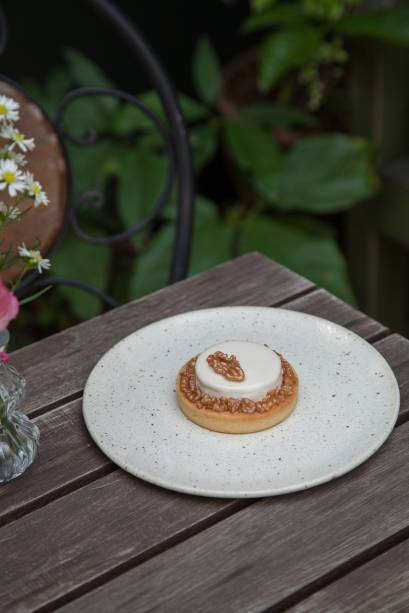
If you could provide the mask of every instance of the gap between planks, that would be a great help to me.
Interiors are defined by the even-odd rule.
[[[30,418],[36,418],[45,414],[55,409],[63,406],[74,400],[82,398],[85,383],[81,388],[67,395],[41,407],[33,410],[30,414]],[[315,286],[311,286],[296,292],[290,297],[268,304],[266,308],[281,308],[307,296],[321,293],[323,290]],[[367,342],[372,344],[389,336],[391,333],[387,328],[366,338]]]
[[[35,610],[40,611],[49,611],[55,608],[72,602],[83,595],[136,567],[182,542],[187,541],[206,529],[246,508],[257,502],[257,500],[252,499],[238,501],[220,510],[213,516],[177,534],[154,547],[132,558],[85,584]],[[342,564],[328,574],[323,576],[279,603],[267,611],[282,611],[300,601],[333,581],[338,579],[396,545],[396,544],[409,536],[409,527],[408,527],[382,542],[362,552],[344,564]],[[375,342],[380,336],[384,338],[389,336],[389,331],[372,335],[371,342]]]
[[[14,509],[0,518],[0,527],[7,525],[34,511],[39,509],[60,498],[75,491],[79,490],[92,482],[104,477],[113,472],[120,470],[115,464],[111,463],[96,468],[86,475],[81,476],[67,484],[61,486],[52,491],[48,492],[32,501],[24,504],[17,509]],[[34,422],[40,417],[60,409],[71,402],[82,398],[83,394],[83,388],[64,397],[39,408],[30,413],[30,417]],[[277,307],[282,305],[289,304],[298,299],[317,290],[316,286],[312,286],[303,290],[296,292],[289,297],[276,303],[267,305],[270,307]],[[246,501],[248,505],[250,501]]]
[[[354,556],[346,562],[338,566],[328,573],[321,576],[316,580],[307,585],[270,607],[264,609],[265,613],[279,613],[290,610],[304,600],[320,590],[339,580],[372,560],[388,551],[409,538],[409,526],[406,527],[380,542]]]
[[[251,500],[238,500],[225,507],[210,517],[196,524],[138,555],[115,568],[108,571],[84,586],[82,586],[36,610],[41,611],[52,610],[56,606],[70,602],[82,595],[150,559],[183,541],[187,540],[220,521],[231,516],[254,503],[256,501]],[[280,608],[271,610],[283,610],[289,606],[298,602],[310,594],[342,576],[395,545],[395,534],[393,542],[386,541],[371,550],[364,552],[348,563],[339,567],[310,586],[306,586],[300,593],[295,593],[293,602],[288,599],[278,604]],[[83,487],[118,469],[113,465],[108,465],[97,469],[92,473],[56,490],[33,502],[10,514],[12,521],[65,495]],[[72,400],[81,398],[83,390],[78,390],[65,398],[40,408],[33,413],[36,417],[57,409]],[[314,287],[309,287],[295,294],[270,306],[278,307],[287,305],[303,297],[321,291]],[[390,335],[388,329],[374,334],[367,341],[373,343]],[[398,539],[406,538],[402,533]],[[5,523],[9,523],[6,516]],[[306,594],[307,589],[311,590]]]
[[[32,608],[33,613],[48,613],[77,599],[85,594],[117,577],[162,553],[163,553],[182,542],[186,541],[223,520],[231,517],[237,513],[253,504],[255,500],[247,499],[237,499],[205,519],[201,520],[196,524],[166,539],[160,543],[151,547],[120,564],[114,568],[110,569],[93,579],[53,600],[42,606]]]

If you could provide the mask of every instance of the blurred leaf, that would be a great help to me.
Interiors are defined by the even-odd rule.
[[[243,108],[240,112],[240,117],[247,121],[253,121],[258,124],[273,128],[278,127],[296,126],[309,127],[314,127],[317,123],[317,119],[312,115],[296,107],[277,104],[261,103],[255,105]]]
[[[273,167],[264,169],[256,173],[253,184],[255,191],[268,201],[276,205],[279,195],[279,191],[282,167],[282,160],[280,159],[279,163]]]
[[[363,139],[334,134],[315,137],[306,138],[299,142],[284,159],[278,197],[278,204],[282,210],[297,209],[317,213],[338,211],[349,207],[373,194],[377,188],[378,182],[370,163],[370,153],[368,145]]]
[[[280,263],[308,278],[318,285],[327,289],[348,302],[354,303],[355,301],[348,277],[345,262],[330,227],[314,220],[295,220],[279,221],[260,216],[250,216],[243,224],[240,241],[240,253],[245,253],[256,250],[261,252]]]
[[[87,135],[91,129],[101,132],[105,131],[110,124],[109,114],[99,98],[89,97],[91,98],[79,98],[75,100],[68,106],[64,116],[64,126],[68,132],[76,136],[83,137]]]
[[[148,247],[146,253],[139,257],[131,277],[130,285],[131,293],[131,299],[135,299],[141,297],[159,289],[167,285],[169,281],[173,242],[174,238],[174,225],[169,223],[161,228],[154,236],[150,242]]]
[[[48,72],[46,81],[43,85],[39,80],[31,79],[23,79],[23,86],[33,98],[48,114],[52,116],[66,93],[72,86],[72,80],[65,67],[57,67]]]
[[[244,31],[252,31],[263,28],[280,25],[286,25],[298,23],[304,20],[305,17],[302,5],[296,3],[292,4],[277,6],[251,16],[246,20],[243,27]]]
[[[86,191],[102,189],[110,173],[110,169],[116,166],[116,151],[114,146],[109,141],[98,141],[97,143],[85,146],[80,146],[68,144],[68,151],[72,168],[74,195],[74,199]]]
[[[61,247],[52,258],[52,270],[53,274],[83,281],[95,287],[103,289],[107,286],[111,253],[110,247],[104,246],[95,246],[80,240],[73,235],[69,235],[64,241]],[[78,317],[85,320],[96,316],[101,310],[101,301],[83,290],[61,285],[57,289],[66,298],[74,312]]]
[[[277,0],[250,0],[251,9],[256,12],[265,10],[270,7],[276,4]]]
[[[99,67],[86,56],[77,50],[69,48],[65,48],[64,53],[70,75],[77,86],[82,87],[94,86],[97,87],[105,87],[109,88],[113,86],[112,82],[108,78]]]
[[[199,196],[196,201],[196,206],[195,227],[193,239],[192,250],[189,272],[190,275],[204,271],[220,263],[228,260],[232,257],[231,246],[233,238],[234,229],[232,225],[220,217],[219,213],[215,204],[204,198]]]
[[[207,269],[221,262],[231,258],[230,246],[233,232],[232,226],[228,224],[219,217],[216,206],[211,202],[198,195],[195,205],[195,220],[192,253],[190,267],[190,275]],[[132,298],[140,297],[167,285],[169,278],[174,237],[174,223],[168,223],[155,234],[145,253],[138,262],[131,280]]]
[[[339,23],[337,27],[343,32],[352,36],[367,37],[378,39],[399,44],[409,44],[409,7],[397,7],[383,10],[355,12],[343,18]]]
[[[118,169],[118,182],[117,195],[118,211],[124,227],[129,228],[142,219],[152,210],[163,189],[168,165],[167,159],[146,150],[138,150],[134,153],[130,152],[122,155]]]
[[[218,58],[211,42],[207,36],[203,36],[199,40],[194,51],[193,58],[193,80],[196,91],[200,98],[206,103],[212,105],[216,100],[220,82],[220,67]]]
[[[269,134],[256,125],[249,122],[237,121],[226,123],[225,131],[226,143],[233,159],[240,168],[254,172],[259,172],[270,169],[279,164],[281,159],[281,155],[278,147],[271,134]]]
[[[98,132],[107,130],[111,123],[114,114],[119,106],[119,102],[115,97],[104,95],[92,95],[94,96],[81,97],[70,103],[64,115],[64,124],[69,131],[76,135],[83,136],[91,129],[97,130]],[[79,51],[69,48],[64,50],[64,55],[67,63],[68,71],[75,86],[80,87],[99,87],[112,88],[113,84],[105,75],[100,68],[87,57]]]
[[[190,139],[195,169],[199,171],[211,161],[217,151],[219,130],[217,124],[209,122],[190,128]]]
[[[147,130],[156,129],[151,119],[144,114],[141,110],[129,104],[121,106],[114,120],[113,127],[114,131],[118,131],[121,133],[128,133],[137,130]],[[208,113],[208,109],[191,98],[182,94],[178,94],[178,99],[181,106],[184,118],[187,123],[193,122],[204,118]],[[160,98],[156,92],[151,91],[136,97],[151,110],[165,123],[167,123]]]
[[[282,77],[290,70],[298,66],[306,64],[309,60],[313,58],[320,46],[321,40],[321,33],[312,27],[306,27],[295,29],[287,29],[272,34],[268,37],[263,45],[261,59],[259,79],[259,85],[262,92],[267,91]]]

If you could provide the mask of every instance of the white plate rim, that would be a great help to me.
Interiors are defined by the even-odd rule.
[[[393,430],[399,415],[400,405],[400,389],[395,375],[390,365],[381,353],[368,341],[348,328],[320,316],[279,307],[272,307],[249,305],[234,305],[197,309],[180,313],[159,319],[144,326],[125,336],[104,353],[91,370],[84,388],[82,406],[82,413],[87,430],[92,439],[98,447],[109,459],[126,472],[140,479],[168,490],[197,496],[228,499],[273,497],[305,490],[327,483],[348,473],[361,465],[379,450],[386,442]],[[385,436],[380,441],[337,471],[304,482],[302,486],[296,484],[285,487],[260,489],[248,493],[241,490],[224,490],[186,486],[164,480],[149,471],[137,469],[132,469],[109,449],[103,448],[94,433],[87,419],[85,402],[88,389],[91,385],[94,372],[103,360],[107,359],[119,346],[148,328],[151,328],[170,321],[199,313],[204,314],[221,310],[249,310],[264,311],[268,312],[275,311],[283,312],[287,315],[325,322],[347,334],[353,339],[357,339],[362,344],[366,345],[380,357],[394,384],[394,389],[396,396],[395,412],[389,426],[385,431]]]

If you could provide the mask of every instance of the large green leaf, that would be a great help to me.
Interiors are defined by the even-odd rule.
[[[250,216],[243,225],[240,240],[240,254],[255,250],[259,251],[332,292],[341,298],[349,302],[355,302],[349,282],[344,259],[339,249],[330,227],[314,220],[275,220],[259,216]]]
[[[213,46],[210,40],[207,36],[203,36],[199,40],[194,51],[193,58],[193,80],[196,91],[200,98],[207,104],[213,104],[216,100],[218,93],[220,82],[220,64]]]
[[[167,224],[158,231],[149,243],[146,253],[139,257],[132,274],[130,282],[131,299],[135,299],[157,290],[167,285],[169,280],[170,269],[174,236],[174,228],[173,224]]]
[[[52,116],[55,112],[63,97],[72,86],[72,80],[65,67],[58,67],[49,71],[46,80],[43,84],[39,80],[31,78],[23,80],[22,85],[33,98],[46,112]]]
[[[260,125],[272,128],[292,126],[313,127],[318,123],[316,117],[296,107],[286,105],[267,103],[260,103],[244,108],[240,111],[240,115],[244,120],[254,122]]]
[[[89,128],[93,128],[99,130],[104,130],[112,119],[114,113],[118,107],[118,101],[115,97],[95,95],[97,96],[84,97],[78,98],[69,105],[65,114],[64,123],[72,132],[79,131],[80,135]],[[100,68],[86,56],[77,50],[67,48],[63,51],[67,64],[69,74],[73,83],[79,87],[99,87],[112,88],[113,84],[106,76]]]
[[[394,43],[403,44],[409,44],[409,7],[398,7],[389,9],[375,11],[355,12],[343,18],[337,26],[340,30],[352,36],[367,37],[383,40]]]
[[[275,200],[277,196],[278,182],[281,171],[282,157],[278,146],[270,133],[264,131],[258,126],[252,123],[243,121],[239,122],[231,122],[226,125],[226,141],[230,154],[237,165],[243,170],[249,173],[254,189],[270,199]]]
[[[255,173],[273,168],[279,164],[281,160],[281,155],[278,146],[271,135],[253,123],[241,121],[233,121],[226,124],[225,129],[225,137],[229,152],[235,162],[241,169],[251,171]]]
[[[75,136],[81,137],[85,137],[89,134],[90,130],[94,130],[99,133],[107,131],[111,124],[111,109],[108,110],[101,98],[87,97],[85,98],[79,98],[75,100],[68,106],[64,116],[64,126],[67,131]]]
[[[263,11],[276,4],[278,0],[250,0],[250,4],[251,8],[252,11],[257,12]]]
[[[163,189],[168,165],[167,161],[164,157],[147,150],[141,150],[134,153],[128,152],[122,155],[118,169],[118,176],[117,199],[119,215],[125,228],[129,228],[151,212]]]
[[[190,275],[202,272],[222,262],[229,260],[232,256],[232,244],[234,229],[233,225],[221,218],[215,204],[201,197],[196,200],[196,214],[191,257],[189,272]]]
[[[74,192],[74,198],[87,191],[97,190],[102,189],[109,174],[111,169],[116,165],[116,151],[115,147],[111,142],[105,141],[98,141],[97,143],[86,146],[68,145],[68,151],[72,168]]]
[[[283,164],[278,193],[278,206],[283,210],[297,209],[317,213],[338,211],[349,207],[373,194],[377,187],[378,182],[370,163],[370,154],[368,143],[362,139],[335,134],[306,138],[300,141],[286,157]]]
[[[290,70],[298,66],[305,64],[316,55],[321,43],[321,34],[319,30],[312,27],[302,27],[304,28],[285,29],[272,34],[268,37],[263,45],[262,49],[259,79],[259,85],[262,91],[267,91],[282,77]]]
[[[113,121],[113,130],[125,134],[137,130],[147,130],[156,129],[151,119],[145,113],[134,106],[127,104],[121,106]],[[184,118],[187,123],[193,122],[204,118],[208,113],[207,108],[191,98],[183,94],[178,94],[178,98]],[[136,97],[159,117],[163,123],[167,123],[161,102],[157,92],[150,91]]]
[[[232,239],[233,229],[231,225],[220,219],[216,206],[209,201],[199,196],[196,200],[195,222],[192,251],[189,274],[200,272],[228,259],[231,257],[230,244]],[[168,223],[157,232],[150,243],[145,254],[139,259],[131,281],[132,298],[140,297],[167,285],[169,278],[172,250],[174,238],[174,223]]]
[[[279,195],[279,189],[281,177],[281,163],[274,167],[260,171],[253,176],[253,187],[256,192],[269,202],[276,205]]]
[[[105,289],[107,285],[110,261],[110,248],[105,246],[95,246],[80,240],[71,234],[70,236],[66,237],[62,246],[53,257],[52,264],[52,270],[53,274],[83,281],[97,288]],[[62,285],[57,287],[69,303],[75,315],[81,319],[88,319],[97,315],[101,308],[101,301],[83,290]]]
[[[275,6],[263,12],[257,13],[249,17],[245,22],[243,27],[244,31],[253,31],[262,28],[267,28],[273,26],[294,24],[302,22],[305,18],[305,17],[302,5],[297,3]]]
[[[82,53],[74,49],[68,48],[64,50],[64,55],[67,63],[68,69],[72,79],[77,86],[82,87],[94,86],[97,87],[112,87],[112,83],[100,68],[100,67]]]

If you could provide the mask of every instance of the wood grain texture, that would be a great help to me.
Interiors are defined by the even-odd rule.
[[[36,422],[41,429],[41,444],[38,458],[31,469],[17,481],[0,489],[0,525],[45,503],[51,499],[59,497],[82,484],[100,476],[112,468],[112,464],[96,447],[86,431],[81,414],[81,398],[68,404],[57,408],[37,418]],[[316,290],[303,297],[286,303],[285,308],[304,310],[313,314],[322,314],[334,321],[341,324],[347,325],[356,323],[356,331],[361,333],[364,337],[378,332],[383,327],[364,316],[356,318],[356,312],[342,302],[322,290]],[[399,343],[391,343],[392,352],[388,354],[388,344],[386,348],[386,357],[395,360],[397,354],[405,355],[403,351],[399,351]],[[397,364],[401,379],[409,378],[409,363],[406,369]],[[323,303],[326,307],[322,313]]]
[[[385,326],[337,298],[325,290],[318,289],[313,292],[292,301],[285,308],[315,315],[317,315],[346,327],[367,340],[371,340],[389,332]]]
[[[405,541],[354,571],[291,608],[288,612],[295,613],[357,613],[381,612],[406,613],[409,609],[409,542]]]
[[[380,541],[409,523],[409,515],[406,511],[406,466],[408,426],[401,426],[395,435],[396,443],[387,443],[383,450],[361,468],[338,481],[300,494],[259,502],[236,516],[242,518],[237,526],[234,517],[222,523],[234,522],[227,530],[214,528],[202,540],[200,535],[189,540],[184,550],[168,563],[168,554],[163,554],[152,572],[158,573],[166,588],[171,579],[161,577],[165,567],[175,568],[175,589],[183,590],[184,581],[194,590],[199,589],[188,571],[195,557],[202,558],[210,584],[206,584],[200,598],[207,599],[206,591],[219,590],[219,583],[225,587],[225,600],[239,589],[234,578],[245,568],[248,580],[257,593],[261,588],[253,574],[258,576],[264,566],[276,578],[272,590],[285,597],[278,589],[283,580],[288,590],[302,582],[306,583],[325,573],[333,551],[335,567],[371,546],[377,534]],[[210,516],[206,500],[177,495],[146,484],[119,472],[100,479],[0,529],[0,550],[4,551],[2,541],[18,551],[33,520],[35,528],[30,545],[34,551],[39,546],[39,564],[43,563],[42,540],[49,527],[60,530],[53,509],[72,522],[51,553],[56,565],[31,579],[30,561],[24,569],[26,584],[23,601],[23,606],[48,604],[66,593],[75,595],[89,583],[97,585],[109,579],[108,573],[118,574],[124,565],[137,563],[139,556],[149,556],[156,543],[171,538],[174,533],[166,513],[162,517],[158,541],[138,541],[138,551],[133,545],[138,523],[128,531],[130,498],[153,509],[152,524],[157,523],[156,513],[163,513],[156,496],[170,497],[184,514],[184,503],[193,505],[196,515],[186,523],[185,529],[197,531]],[[83,509],[87,509],[92,498],[94,520],[106,528],[107,547],[101,549],[97,542],[95,556],[90,551],[90,524],[82,519]],[[150,574],[149,570],[139,578],[140,570],[135,569],[138,579],[129,578],[130,588],[119,585],[118,592],[129,596],[131,603],[139,600],[141,594],[133,591],[137,582],[147,594],[156,593],[151,583],[144,587],[145,576]],[[81,439],[75,435],[71,454],[78,459],[72,464],[79,478],[88,467],[88,451],[84,451]],[[398,338],[380,340],[385,357],[391,351],[391,361],[406,352],[408,341]],[[84,547],[76,544],[76,554],[66,584],[64,578],[70,566],[60,568],[58,560],[69,558],[72,544],[84,541]],[[7,566],[11,584],[20,590],[21,565]],[[228,501],[217,501],[215,512],[231,513],[236,508]],[[32,487],[37,496],[46,482],[41,473],[33,479]],[[315,575],[303,575],[305,569],[301,561],[295,564],[301,549],[307,553],[305,564]],[[285,567],[280,570],[279,562],[287,547],[292,552],[293,558],[287,556]],[[409,379],[409,363],[401,367],[400,377]],[[320,566],[319,550],[327,541],[327,548]],[[116,601],[116,594],[113,603],[114,609],[121,610],[126,603]],[[63,475],[71,484],[76,474],[66,471]],[[105,494],[108,489],[113,500],[108,506]],[[121,527],[112,529],[112,514]],[[322,533],[315,543],[320,522],[323,526]],[[378,515],[385,515],[378,532]],[[43,417],[58,415],[60,408]],[[372,524],[366,526],[367,519],[372,513]],[[51,589],[48,581],[62,587]],[[91,456],[96,470],[99,460]],[[204,571],[198,566],[195,571],[202,576]],[[86,599],[84,610],[92,605]],[[388,504],[388,516],[382,511]],[[207,573],[214,568],[211,580]],[[79,405],[72,402],[71,411]],[[266,603],[271,594],[264,595]],[[234,537],[236,529],[238,537],[237,543]],[[291,583],[293,568],[295,580]],[[403,494],[399,500],[399,487]],[[107,592],[103,592],[111,605]],[[140,529],[147,530],[142,522]],[[264,533],[269,540],[264,543]],[[0,591],[0,598],[7,596]]]
[[[25,409],[29,414],[46,406],[52,405],[81,392],[92,368],[102,355],[114,344],[128,334],[158,319],[195,309],[225,305],[267,305],[275,304],[314,287],[312,283],[257,253],[251,253],[154,293],[140,300],[128,304],[15,352],[12,357],[13,363],[27,378],[27,391]]]
[[[96,576],[107,575],[109,571],[133,560],[176,536],[183,531],[188,535],[191,527],[199,522],[205,523],[226,506],[226,501],[189,497],[149,485],[121,471],[116,471],[1,528],[0,533],[0,548],[2,560],[8,560],[1,568],[0,595],[1,611],[31,611],[91,582]],[[232,509],[238,504],[230,501]]]
[[[374,344],[377,349],[385,358],[393,370],[399,384],[401,404],[399,418],[399,423],[401,423],[409,418],[409,340],[398,334],[394,334]]]
[[[113,311],[18,352],[13,356],[15,364],[29,378],[27,410],[32,413],[57,403],[62,405],[37,418],[43,432],[39,459],[24,477],[0,490],[0,521],[14,520],[0,530],[0,552],[8,560],[0,579],[0,603],[9,610],[29,611],[41,607],[50,608],[76,596],[81,610],[88,610],[89,602],[82,594],[95,587],[90,595],[102,610],[135,609],[135,601],[146,611],[151,598],[153,608],[165,609],[168,604],[162,602],[162,586],[159,592],[146,577],[144,569],[158,560],[158,581],[171,584],[177,609],[185,577],[188,596],[209,586],[213,610],[218,610],[212,593],[234,594],[241,574],[253,581],[261,566],[274,571],[281,551],[275,551],[274,533],[283,550],[288,540],[294,549],[303,547],[303,539],[307,540],[307,554],[313,555],[315,545],[308,542],[308,532],[316,529],[315,507],[325,522],[329,515],[326,505],[336,510],[335,518],[341,525],[341,510],[348,511],[348,498],[338,515],[337,503],[324,497],[323,507],[312,502],[316,492],[318,501],[326,487],[330,493],[338,484],[323,487],[303,494],[256,503],[246,511],[239,512],[239,542],[223,531],[236,517],[230,517],[211,528],[207,526],[238,511],[241,503],[196,498],[180,495],[146,484],[118,470],[101,477],[113,466],[95,447],[85,432],[80,412],[80,399],[65,405],[63,400],[81,392],[90,370],[102,354],[120,338],[150,322],[182,311],[226,304],[282,305],[322,316],[353,329],[364,337],[375,338],[386,332],[382,326],[296,275],[258,254],[251,254]],[[393,362],[403,389],[409,379],[409,365],[404,357],[409,342],[395,335],[378,343],[386,358]],[[222,540],[208,541],[210,554],[198,535],[147,562],[143,562],[173,543],[203,530],[208,534],[219,526]],[[199,589],[194,580],[190,585],[190,566],[195,569],[203,549],[204,561],[200,571],[204,579]],[[174,552],[175,576],[172,582],[162,564]],[[143,572],[137,592],[127,586],[129,574]],[[234,610],[250,610],[239,588]],[[187,571],[178,556],[181,547],[187,547]],[[266,533],[271,543],[260,554],[260,538]],[[386,471],[378,470],[382,499]],[[390,530],[403,521],[396,511],[391,521]],[[119,581],[126,581],[123,596],[118,596],[116,589]],[[270,603],[270,594],[260,590],[260,602]],[[309,523],[302,530],[303,504]],[[361,536],[361,550],[373,531]],[[318,563],[313,560],[311,572],[319,573]],[[276,514],[285,516],[280,530]],[[344,483],[365,468],[338,482]],[[107,590],[112,584],[114,597]],[[244,555],[247,549],[250,557],[248,562]],[[127,574],[108,581],[122,572]],[[138,563],[142,566],[126,572]]]
[[[93,442],[87,432],[82,417],[81,400],[77,400],[52,411],[43,416],[39,417],[35,420],[41,431],[41,442],[37,458],[31,468],[17,480],[0,487],[0,525],[52,499],[62,495],[72,487],[77,487],[88,480],[97,478],[115,466],[102,454]]]
[[[309,585],[398,532],[409,527],[409,489],[407,485],[407,474],[409,423],[396,428],[390,439],[375,457],[348,475],[329,484],[303,492],[258,502],[122,575],[67,605],[64,611],[78,612],[109,611],[133,612],[164,611],[236,612],[260,611],[285,603],[297,591]]]

